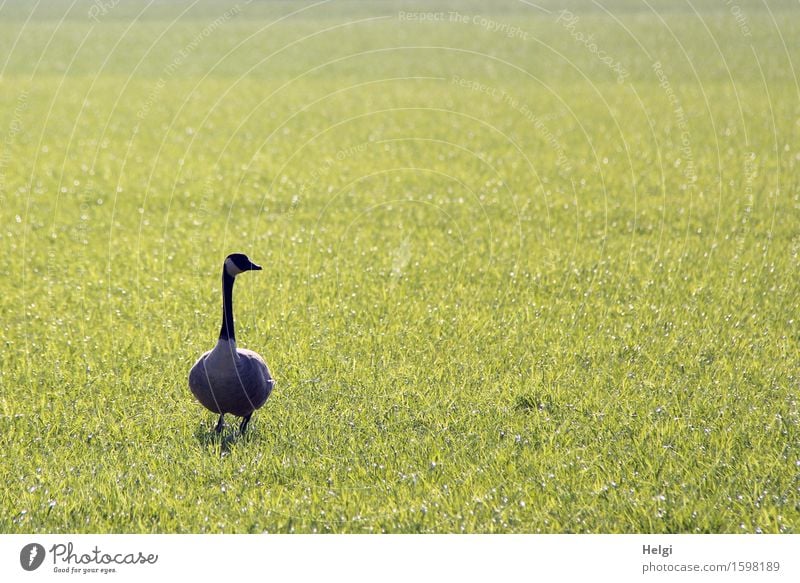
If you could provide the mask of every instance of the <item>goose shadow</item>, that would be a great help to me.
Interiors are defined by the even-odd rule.
[[[217,453],[221,456],[229,454],[233,446],[240,442],[250,442],[251,433],[243,434],[236,428],[225,429],[218,434],[213,427],[209,428],[206,424],[200,424],[195,428],[194,435],[199,445],[209,453]]]

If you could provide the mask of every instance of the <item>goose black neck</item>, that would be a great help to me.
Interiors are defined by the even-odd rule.
[[[228,341],[235,341],[234,321],[233,316],[232,297],[232,293],[234,281],[234,277],[228,274],[224,266],[223,269],[222,279],[223,301],[223,316],[219,339]]]

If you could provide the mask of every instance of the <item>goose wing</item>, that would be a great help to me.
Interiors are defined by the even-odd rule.
[[[206,360],[211,351],[207,351],[195,362],[190,371],[188,379],[188,383],[191,391],[202,405],[211,411],[219,413],[221,409],[211,385],[208,372],[206,368]]]
[[[242,385],[254,398],[254,404],[256,408],[260,407],[266,400],[272,391],[274,384],[274,380],[265,361],[260,355],[253,351],[246,349],[238,349],[239,357],[237,368]]]

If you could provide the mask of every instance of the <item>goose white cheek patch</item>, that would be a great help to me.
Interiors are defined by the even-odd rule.
[[[225,266],[226,272],[230,275],[235,277],[235,276],[243,271],[237,267],[234,262],[230,259],[225,259]]]

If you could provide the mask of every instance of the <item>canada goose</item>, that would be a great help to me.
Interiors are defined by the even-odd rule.
[[[263,358],[251,350],[237,348],[235,339],[232,300],[232,291],[235,278],[238,274],[252,270],[262,270],[261,266],[254,264],[245,254],[235,253],[225,259],[222,272],[223,315],[219,338],[215,348],[203,354],[192,367],[188,379],[190,389],[199,402],[209,410],[220,415],[215,431],[221,432],[224,425],[224,414],[229,413],[243,418],[239,432],[244,433],[253,412],[264,404],[271,393],[275,383]]]

